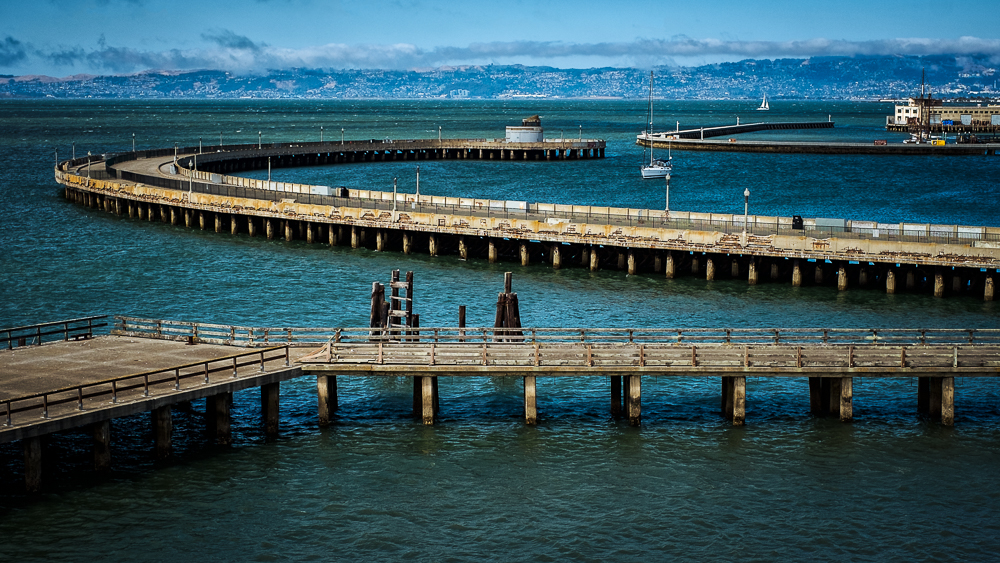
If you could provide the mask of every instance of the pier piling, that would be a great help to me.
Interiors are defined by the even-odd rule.
[[[172,414],[170,405],[166,405],[154,409],[150,411],[155,444],[155,455],[157,459],[165,459],[170,457],[172,449]]]
[[[537,424],[538,415],[537,411],[536,376],[526,376],[523,378],[524,400],[525,422],[529,425],[533,425]]]
[[[261,398],[261,411],[265,429],[265,437],[268,439],[273,439],[277,437],[279,432],[279,409],[280,383],[275,382],[260,386]]]
[[[94,468],[96,472],[105,472],[110,470],[111,466],[110,433],[111,420],[104,420],[94,424],[92,429],[93,435],[93,446]]]
[[[42,450],[42,437],[33,437],[24,440],[24,452],[25,482],[26,492],[30,494],[40,492],[42,485],[42,467],[43,463]]]
[[[318,410],[318,422],[321,427],[329,426],[332,415],[338,408],[337,382],[336,375],[317,375],[317,382]]]

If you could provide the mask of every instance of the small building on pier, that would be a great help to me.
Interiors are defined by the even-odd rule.
[[[543,127],[542,129],[539,115],[534,115],[522,120],[522,126],[506,126],[506,142],[511,143],[526,143],[543,142]]]

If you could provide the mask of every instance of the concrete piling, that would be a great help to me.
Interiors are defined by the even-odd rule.
[[[839,291],[846,291],[848,288],[848,277],[846,268],[844,265],[840,265],[837,272],[837,285]]]
[[[338,410],[338,401],[337,382],[336,375],[318,375],[317,380],[318,412],[318,422],[321,427],[329,426],[331,420],[332,414]]]
[[[944,297],[945,285],[944,280],[944,276],[940,269],[936,269],[934,276],[934,297],[939,298]]]
[[[277,438],[279,429],[279,407],[280,385],[277,381],[273,383],[265,384],[260,387],[261,397],[261,411],[265,429],[265,437],[269,439]]]
[[[662,257],[659,253],[654,256],[654,273],[661,273],[663,266],[663,262]]]
[[[597,271],[599,268],[599,253],[596,247],[592,247],[590,253],[590,271]]]
[[[700,266],[698,257],[692,255],[691,264],[691,274],[697,277],[700,272]]]
[[[800,262],[799,260],[793,260],[792,285],[794,287],[800,287],[802,284],[802,274]]]
[[[42,485],[42,437],[32,437],[24,440],[25,489],[27,493],[37,493],[41,491]]]
[[[458,236],[458,247],[459,255],[460,259],[464,260],[468,260],[469,253],[467,244],[464,236]]]
[[[984,301],[993,301],[995,297],[995,287],[994,280],[993,276],[987,275],[984,280]]]
[[[488,263],[496,263],[498,260],[498,254],[495,240],[489,238],[488,245]]]
[[[311,244],[314,242],[315,226],[311,223],[306,223],[305,228],[305,236],[307,244]]]
[[[886,294],[896,294],[896,277],[894,269],[891,267],[887,270],[886,277]]]
[[[559,244],[553,245],[551,250],[552,258],[552,268],[556,270],[561,269],[561,249]]]
[[[859,269],[858,278],[858,283],[859,287],[863,288],[867,286],[868,280],[867,269],[863,267]]]
[[[351,248],[356,249],[360,247],[360,235],[359,228],[355,226],[351,226]]]
[[[376,250],[379,252],[383,252],[385,249],[385,239],[387,235],[386,231],[383,229],[378,229],[376,232]]]
[[[734,279],[738,279],[739,275],[740,268],[738,259],[733,258],[731,264],[731,277]]]
[[[273,226],[274,221],[271,219],[265,219],[265,232],[267,240],[273,240],[275,235],[274,230],[274,224]]]
[[[676,274],[676,263],[674,255],[672,252],[668,251],[666,254],[665,273],[665,279],[671,279],[675,278]]]
[[[248,216],[247,221],[247,229],[249,237],[255,237],[257,234],[257,227],[256,223],[254,219]]]
[[[412,243],[413,235],[407,232],[403,232],[402,237],[402,246],[404,254],[410,254],[412,249]],[[352,229],[352,248],[357,248],[354,246],[354,235]]]
[[[708,281],[713,281],[715,278],[715,260],[709,256],[706,261],[706,274],[705,279]]]
[[[206,222],[205,213],[199,211],[198,214],[198,220],[199,230],[205,230],[206,228]]]
[[[110,420],[106,420],[93,424],[93,439],[94,469],[98,472],[107,472],[111,467],[110,430]]]
[[[635,252],[630,248],[627,254],[627,275],[636,275],[637,271],[637,265],[636,261]]]
[[[770,279],[772,282],[780,280],[780,271],[779,266],[777,262],[772,262],[770,266]]]
[[[525,422],[529,425],[533,425],[537,424],[538,415],[537,411],[536,376],[526,376],[523,378],[524,400]]]
[[[294,234],[292,221],[286,220],[284,223],[284,237],[286,242],[291,242],[294,238]]]
[[[748,284],[752,286],[758,284],[758,260],[751,258],[748,264]]]
[[[822,285],[824,281],[824,270],[822,264],[817,263],[815,267],[814,282],[817,285]]]
[[[528,266],[530,261],[530,255],[526,241],[519,244],[519,251],[520,261],[522,266]]]
[[[428,238],[429,240],[429,256],[438,256],[438,236],[435,234],[430,234]]]
[[[170,405],[166,405],[154,409],[150,411],[155,444],[155,455],[157,459],[166,459],[171,455],[172,447],[172,414]]]
[[[617,270],[624,270],[626,267],[626,254],[620,249],[617,254]]]

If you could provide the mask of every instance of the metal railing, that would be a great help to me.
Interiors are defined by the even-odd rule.
[[[107,322],[97,322],[108,319],[108,315],[100,315],[67,320],[44,323],[12,328],[0,329],[0,347],[5,343],[8,349],[30,345],[40,345],[45,341],[67,341],[71,339],[92,338],[95,333],[95,329],[101,329],[109,326]],[[100,334],[108,331],[99,331]]]
[[[417,328],[387,333],[368,327],[357,328],[295,327],[254,327],[116,316],[112,334],[183,341],[193,338],[197,342],[250,347],[283,343],[292,346],[314,346],[332,342],[340,343],[363,342],[433,342],[437,343],[500,342],[552,343],[557,342],[612,343],[656,343],[683,346],[692,344],[731,345],[840,345],[873,346],[879,345],[940,346],[1000,345],[1000,329],[911,329],[793,328],[549,328],[437,327]]]
[[[167,385],[167,391],[181,391],[181,381],[198,377],[204,386],[212,383],[211,375],[223,372],[230,374],[229,379],[237,378],[239,368],[250,366],[259,366],[259,372],[265,372],[268,362],[280,361],[287,367],[290,361],[288,346],[275,346],[257,350],[145,372],[127,375],[79,385],[68,386],[48,391],[4,399],[5,411],[3,421],[3,427],[12,427],[14,423],[14,414],[40,410],[40,418],[48,419],[50,408],[75,402],[78,411],[85,410],[84,401],[109,397],[112,404],[119,403],[119,395],[142,389],[141,398],[151,397],[157,386]],[[281,351],[271,355],[267,354]]]

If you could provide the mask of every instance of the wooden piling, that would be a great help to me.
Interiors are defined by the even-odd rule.
[[[745,422],[746,376],[735,376],[731,378],[732,409],[729,417],[734,426],[742,426]]]
[[[110,470],[111,465],[110,432],[111,420],[104,420],[94,424],[92,429],[93,433],[93,446],[94,468],[96,472],[105,472]]]
[[[519,254],[522,267],[523,266],[528,266],[530,262],[530,256],[527,244],[526,242],[521,242],[519,246]]]
[[[896,278],[895,271],[891,265],[886,272],[886,294],[896,294]]]
[[[637,271],[637,264],[634,250],[629,249],[627,255],[627,275],[636,275]]]
[[[165,405],[154,409],[150,411],[155,444],[155,455],[157,459],[166,459],[171,455],[172,447],[172,414],[170,405]]]
[[[848,278],[846,266],[840,265],[838,269],[837,276],[837,285],[839,291],[846,291],[848,288]]]
[[[706,281],[713,281],[715,278],[715,259],[709,256],[706,260]]]
[[[758,284],[758,260],[751,257],[748,264],[748,284],[752,286]]]
[[[434,381],[432,376],[420,376],[421,397],[421,417],[424,425],[430,425],[434,424],[435,418],[435,410],[434,406],[436,402]]]
[[[954,377],[941,377],[941,388],[940,395],[941,401],[940,410],[941,424],[945,426],[954,426]]]
[[[42,449],[42,437],[32,437],[24,440],[24,450],[25,484],[26,492],[30,494],[40,492],[42,487],[42,470],[43,466]]]
[[[840,378],[839,393],[839,397],[837,397],[838,409],[838,414],[841,421],[846,422],[853,420],[853,379],[849,377]]]
[[[495,240],[491,238],[488,241],[488,262],[492,264],[498,262],[498,254]]]
[[[260,387],[261,397],[261,412],[265,430],[265,437],[272,440],[278,436],[279,428],[279,408],[280,386],[279,382],[265,384]]]
[[[228,446],[232,443],[230,406],[232,399],[232,393],[221,393],[216,395],[207,397],[206,402],[206,428],[208,436],[212,440],[218,445]]]
[[[673,252],[669,251],[666,254],[665,275],[666,279],[673,279],[676,274],[676,263],[675,258]]]
[[[610,376],[610,383],[611,416],[616,419],[621,417],[622,413],[622,376]]]
[[[944,277],[943,273],[940,269],[936,269],[934,275],[934,297],[940,298],[944,297],[945,287]]]
[[[641,375],[632,375],[627,377],[628,383],[628,414],[630,425],[635,426],[639,426],[641,422]]]
[[[552,245],[551,249],[552,267],[555,271],[561,268],[561,245],[557,243],[557,244]]]
[[[351,248],[355,249],[359,248],[360,244],[360,237],[359,228],[356,226],[351,226]]]
[[[337,380],[335,375],[317,375],[317,382],[318,412],[318,422],[321,427],[329,426],[331,420],[332,414],[337,411],[338,407]]]
[[[531,425],[537,424],[537,406],[536,401],[537,397],[536,392],[536,376],[525,376],[523,379],[525,420],[526,424]]]

